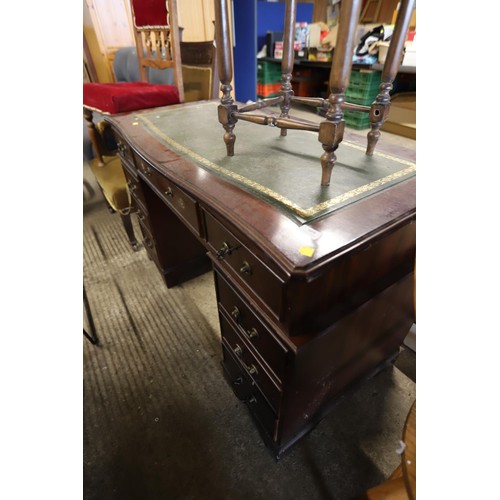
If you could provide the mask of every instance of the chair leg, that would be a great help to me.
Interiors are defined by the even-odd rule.
[[[130,243],[134,251],[138,251],[139,247],[139,245],[136,239],[135,234],[133,228],[132,221],[130,215],[130,213],[124,214],[120,213],[121,218]]]

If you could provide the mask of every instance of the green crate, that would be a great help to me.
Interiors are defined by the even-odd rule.
[[[381,72],[373,70],[352,70],[350,76],[350,84],[361,85],[369,86],[374,84],[379,85],[381,81]]]
[[[344,113],[344,118],[346,126],[359,130],[365,129],[369,129],[370,125],[369,114],[364,112],[345,110]]]
[[[360,94],[353,92],[349,93],[349,95],[346,91],[345,97],[345,101],[349,103],[362,105],[366,106],[370,106],[373,102],[377,96],[377,92],[371,95],[365,96],[363,95],[365,94]]]
[[[371,105],[377,96],[379,92],[378,86],[372,89],[358,89],[350,86],[346,89],[345,96],[345,100],[350,103],[364,105]]]
[[[375,71],[370,72],[352,71],[348,88],[346,89],[345,96],[347,102],[364,105],[371,105],[378,94],[381,80],[381,72]]]
[[[358,93],[359,94],[370,95],[374,93],[378,93],[381,84],[376,82],[371,84],[365,84],[349,83],[349,84],[346,90],[348,92]]]
[[[268,84],[273,83],[281,82],[281,64],[267,61],[259,61],[257,67],[257,79],[258,83]]]

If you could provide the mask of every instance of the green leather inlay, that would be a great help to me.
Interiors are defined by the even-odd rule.
[[[234,157],[228,157],[223,139],[224,131],[217,118],[217,103],[209,102],[191,106],[166,108],[145,113],[135,117],[149,132],[168,147],[203,167],[280,208],[290,217],[301,223],[308,222],[362,198],[394,185],[415,175],[416,167],[415,163],[392,156],[377,152],[371,157],[365,155],[365,148],[343,140],[336,152],[337,161],[332,173],[330,187],[321,187],[321,158],[323,151],[316,132],[289,130],[286,137],[280,137],[280,129],[239,121],[234,130],[236,137]]]

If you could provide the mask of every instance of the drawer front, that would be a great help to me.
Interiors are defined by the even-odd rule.
[[[143,213],[147,213],[146,205],[145,202],[145,198],[141,187],[139,182],[130,177],[129,177],[127,181],[127,185],[129,190],[129,192],[135,202],[135,205],[141,207]]]
[[[115,141],[116,139],[118,153],[121,158],[126,161],[130,162],[133,167],[134,164],[134,156],[132,151],[130,147],[127,143],[121,136],[118,132],[114,131]]]
[[[146,210],[141,203],[136,203],[136,213],[140,223],[146,227],[150,234],[151,234],[151,227],[149,222],[149,218]]]
[[[225,262],[248,286],[251,292],[257,294],[276,316],[279,317],[282,297],[282,280],[277,276],[248,249],[229,231],[209,214],[205,212],[206,232],[206,236],[211,253],[215,256],[217,260]]]
[[[200,236],[200,227],[198,213],[197,202],[181,189],[154,169],[147,161],[136,155],[136,163],[138,168],[159,192],[161,197],[168,205],[191,229],[196,235]]]
[[[135,166],[128,161],[122,158],[119,159],[121,159],[121,163],[123,167],[127,179],[131,178],[138,183],[139,179]]]
[[[158,266],[159,264],[155,246],[155,243],[150,231],[143,221],[139,220],[139,224],[141,231],[143,235],[143,244],[147,251],[149,255],[154,261]]]
[[[226,280],[219,272],[215,272],[216,288],[218,292],[219,307],[225,311],[232,319],[234,327],[239,331],[240,335],[245,338],[248,343],[252,345],[272,371],[279,381],[283,382],[287,356],[287,349],[271,332],[260,320],[257,316]]]
[[[234,357],[232,355],[227,345],[223,340],[222,348],[223,352],[223,359],[222,364],[227,379],[237,397],[241,400],[245,401],[252,414],[260,424],[265,433],[275,442],[277,419],[275,414],[258,390],[252,385],[252,381],[243,373]]]
[[[260,389],[268,402],[275,411],[278,412],[281,400],[281,390],[273,380],[252,350],[239,335],[237,331],[231,326],[224,314],[219,314],[222,338],[226,341],[227,347],[238,361],[240,367],[247,377],[251,378]]]

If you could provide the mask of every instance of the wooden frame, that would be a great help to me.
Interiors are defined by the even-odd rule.
[[[169,24],[154,26],[137,26],[132,0],[131,3],[134,33],[141,80],[147,82],[147,77],[146,68],[150,68],[163,69],[172,68],[174,72],[174,83],[178,90],[180,102],[184,102],[184,96],[182,70],[179,61],[181,62],[179,29],[177,11],[177,0],[166,0],[169,14]]]

